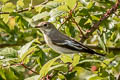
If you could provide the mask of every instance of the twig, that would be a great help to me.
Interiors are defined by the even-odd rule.
[[[29,11],[29,8],[24,8],[26,9],[20,10],[15,11],[13,12],[19,13],[26,12],[24,11]],[[39,5],[43,5],[47,3],[48,1],[49,0],[45,0],[43,3],[39,4]],[[0,14],[10,14],[10,12],[0,12]],[[33,9],[38,6],[37,4],[36,6],[32,6],[31,9]]]
[[[0,44],[0,48],[11,47],[17,46],[21,46],[25,43],[20,43],[22,44]]]
[[[26,42],[23,41],[21,42],[17,42],[14,44],[0,44],[0,48],[11,47],[22,46],[28,42],[24,41]],[[45,43],[45,41],[40,41],[40,44],[38,45],[44,45]],[[38,43],[37,42],[37,44],[38,44]]]
[[[104,15],[102,18],[101,16],[101,18],[98,22],[93,25],[89,31],[90,32],[87,32],[85,36],[81,38],[80,42],[84,42],[89,36],[91,36],[94,31],[99,28],[99,26],[101,23],[102,22],[106,19],[113,13],[115,12],[120,4],[120,0],[117,0],[116,4],[113,6],[112,7],[112,8],[107,11]]]
[[[22,66],[27,69],[36,74],[40,74],[39,73],[35,71],[30,68],[29,68],[26,66],[21,62],[17,63],[4,66],[2,67],[13,66]]]
[[[65,16],[65,21],[61,23],[60,27],[58,28],[60,29],[62,25],[66,23],[72,16],[72,14],[75,10],[78,4],[78,3],[77,1],[73,9],[69,11],[69,14],[66,18]]]
[[[71,18],[72,18],[73,23],[75,23],[83,37],[84,37],[84,35],[81,29],[80,28],[80,27],[72,16],[72,14],[75,10],[77,7],[78,3],[77,1],[73,9],[69,11],[69,13],[68,17],[66,17],[64,22],[63,22],[59,28],[59,30],[61,26],[65,23]]]
[[[79,30],[82,35],[82,37],[84,37],[84,33],[82,31],[80,27],[73,17],[72,18],[72,22],[75,23]]]
[[[26,66],[22,63],[21,64],[22,66],[27,69],[36,74],[40,74],[39,73]]]
[[[3,67],[14,66],[20,66],[22,64],[18,63],[14,63],[14,64],[7,65],[3,65]]]
[[[53,76],[54,77],[57,73],[53,74],[53,72],[49,73],[51,74],[48,74],[40,79],[41,80],[51,80]]]
[[[20,40],[22,41],[17,41],[16,43],[12,44],[6,44],[8,43],[4,44],[0,44],[0,48],[10,47],[21,46],[22,46],[26,43],[28,42],[24,40]]]

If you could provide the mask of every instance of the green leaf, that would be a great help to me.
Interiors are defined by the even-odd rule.
[[[80,55],[76,54],[75,54],[73,58],[72,66],[74,67],[75,66],[79,63],[80,57]]]
[[[69,71],[68,66],[67,64],[62,64],[58,63],[58,65],[54,66],[51,67],[49,71],[52,70],[50,71],[55,70],[60,71],[64,73],[68,72]]]
[[[98,20],[96,21],[100,20],[97,16],[91,15],[92,20]]]
[[[61,2],[61,3],[65,0],[55,0],[53,1]]]
[[[106,48],[105,44],[102,40],[100,36],[98,36],[98,40],[101,47],[105,52],[106,50]]]
[[[23,0],[18,0],[17,2],[17,6],[23,7],[24,5],[24,4]]]
[[[83,24],[85,25],[90,23],[91,24],[93,22],[91,21],[93,20],[89,19]]]
[[[13,12],[9,15],[12,16],[16,17],[15,18],[16,23],[18,28],[19,28],[24,31],[25,28],[29,28],[29,24],[27,20],[20,14]]]
[[[44,7],[52,9],[57,7],[62,3],[55,1],[49,1]]]
[[[9,18],[9,14],[3,14],[2,13],[1,18],[3,18],[3,20],[6,24],[8,22]]]
[[[90,15],[87,9],[84,8],[80,10],[78,14],[78,15],[83,16],[89,16]],[[82,18],[83,18],[83,17],[82,16]],[[86,17],[86,19],[87,19],[87,18]]]
[[[38,64],[39,64],[40,68],[44,65],[42,64],[45,64],[47,57],[45,53],[43,53],[47,51],[43,51],[40,47],[39,50],[38,50],[32,55],[35,56],[40,56],[36,59]],[[38,44],[38,46],[39,46],[39,45]]]
[[[4,69],[0,68],[0,76],[5,80],[6,80],[6,77],[4,73]]]
[[[70,62],[72,63],[72,59],[69,55],[63,54],[62,54],[60,59],[65,63]]]
[[[67,6],[71,9],[73,9],[75,5],[77,0],[64,0]]]
[[[90,59],[86,60],[88,59],[84,60],[83,60],[79,62],[79,64],[86,63],[91,63],[89,62],[94,63],[102,63],[102,61],[98,60],[96,60],[92,59],[94,60]]]
[[[10,0],[0,0],[0,2],[5,3]]]
[[[67,35],[71,37],[75,37],[75,30],[74,25],[73,27],[71,23],[70,23],[65,27],[65,31]]]
[[[63,13],[64,15],[64,11],[61,11],[56,9],[52,9],[49,14],[50,14],[50,17],[54,17],[54,18],[62,15]]]
[[[65,64],[57,64],[59,65],[52,66],[49,70],[49,71],[54,70],[60,67],[65,66]]]
[[[17,51],[15,49],[11,48],[2,48],[4,49],[0,49],[0,56],[4,56],[4,58],[13,58],[17,57]]]
[[[33,47],[31,49],[30,48],[32,44],[35,40],[32,40],[32,41],[24,45],[18,52],[19,52],[19,56],[20,56],[20,58],[22,58],[22,59],[24,58],[23,56],[27,55],[27,53],[28,53],[35,48]],[[30,49],[30,50],[29,49]],[[26,53],[26,54],[25,54]]]
[[[49,14],[46,10],[45,12],[43,12],[32,17],[33,21],[36,21],[46,17],[50,15]]]
[[[6,32],[10,32],[10,30],[7,24],[1,19],[0,20],[0,28]]]
[[[6,3],[2,9],[3,12],[12,12],[14,10],[15,6],[13,3],[9,2],[7,3]]]
[[[66,26],[65,29],[66,34],[69,36],[71,36],[70,32],[69,29],[70,31],[69,27]]]
[[[35,10],[40,13],[44,6],[43,5],[39,5],[35,7]]]
[[[116,15],[114,18],[113,16],[113,20],[118,21],[120,21],[120,17],[119,19]]]
[[[32,54],[36,49],[36,46],[34,46],[30,48],[23,54],[22,53],[21,60],[22,62],[23,60],[25,64],[26,63],[28,62],[30,57],[28,55]]]
[[[40,73],[40,78],[41,78],[47,74],[50,68],[56,60],[60,58],[60,56],[57,56],[59,57],[54,58],[51,60],[50,60],[41,68]]]
[[[89,1],[89,4],[87,6],[88,9],[91,9],[93,7],[94,3],[92,0],[90,3]]]
[[[103,80],[103,78],[98,76],[94,76],[92,77],[91,77],[87,80]]]
[[[120,23],[118,23],[117,25],[116,23],[116,27],[118,31],[119,33],[120,31]],[[120,34],[115,33],[118,35]],[[118,39],[119,39],[119,38],[118,37]]]
[[[5,69],[5,75],[7,79],[8,80],[18,80],[18,78],[15,74],[11,69],[12,68],[7,68],[9,69]]]
[[[34,75],[36,76],[29,77],[23,80],[39,80],[40,75]]]
[[[68,12],[69,10],[67,6],[68,5],[62,5],[56,8],[59,9],[57,10]]]
[[[104,60],[102,64],[100,65],[104,68],[109,66],[106,65],[108,65],[116,58],[110,58],[105,60]]]

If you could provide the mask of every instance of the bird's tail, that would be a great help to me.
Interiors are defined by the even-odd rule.
[[[104,56],[105,56],[105,54],[99,53],[96,52],[92,50],[93,53],[97,55]]]
[[[95,54],[101,56],[105,56],[105,54],[95,52],[94,50],[87,48],[86,51],[91,54]]]

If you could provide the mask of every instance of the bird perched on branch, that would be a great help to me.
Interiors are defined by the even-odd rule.
[[[56,52],[61,53],[66,53],[70,54],[73,53],[86,52],[92,54],[101,55],[99,56],[104,56],[104,54],[101,54],[96,52],[89,48],[85,46],[81,43],[76,41],[69,37],[58,31],[52,23],[48,22],[42,22],[38,24],[35,28],[41,29],[39,30],[43,33],[45,41],[49,47],[56,51]]]

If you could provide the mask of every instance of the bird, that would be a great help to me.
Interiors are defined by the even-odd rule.
[[[78,53],[83,52],[90,53],[88,54],[93,54],[101,56],[105,56],[104,54],[98,53],[93,50],[89,48],[83,44],[77,41],[70,37],[69,37],[58,30],[56,28],[51,22],[44,21],[44,22],[37,23],[39,24],[34,27],[38,29],[43,33],[43,34],[45,42],[47,43],[47,45],[55,51],[59,53],[70,54]]]

